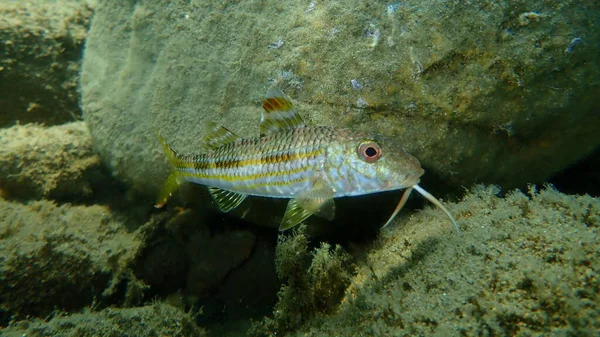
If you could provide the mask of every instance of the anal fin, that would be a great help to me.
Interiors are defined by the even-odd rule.
[[[226,213],[234,209],[241,204],[241,203],[247,196],[247,195],[225,190],[219,188],[213,187],[208,187],[209,192],[221,211]]]

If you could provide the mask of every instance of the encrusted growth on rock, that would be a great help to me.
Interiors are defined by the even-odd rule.
[[[350,257],[339,244],[334,247],[327,243],[322,243],[310,253],[308,246],[308,239],[305,233],[307,227],[303,225],[289,237],[281,236],[276,252],[276,264],[279,277],[288,282],[283,285],[278,294],[279,300],[274,309],[273,317],[266,318],[261,322],[254,325],[249,334],[253,336],[269,336],[275,333],[279,334],[293,331],[306,322],[316,317],[332,311],[340,302],[346,289],[350,283],[352,274],[352,267],[350,263]]]

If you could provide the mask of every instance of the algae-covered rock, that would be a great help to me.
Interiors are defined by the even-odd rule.
[[[118,217],[111,213],[107,207],[99,206],[60,206],[50,201],[36,201],[26,205],[0,200],[0,326],[4,326],[10,318],[21,318],[27,316],[44,317],[56,309],[67,310],[78,309],[91,304],[95,298],[100,300],[103,295],[111,295],[115,290],[110,288],[115,286],[121,273],[134,258],[140,244],[138,237],[126,230]]]
[[[219,288],[216,296],[226,310],[227,318],[250,317],[257,319],[261,318],[270,313],[277,299],[277,291],[281,285],[277,278],[274,262],[275,249],[272,244],[263,238],[259,236],[252,254],[244,264],[238,268],[231,271]]]
[[[349,256],[339,244],[333,248],[330,244],[324,242],[310,254],[308,247],[308,238],[306,234],[306,226],[302,225],[289,237],[281,236],[277,246],[275,261],[278,275],[285,283],[281,288],[278,294],[279,300],[275,306],[272,318],[268,317],[253,325],[247,334],[251,336],[263,336],[265,332],[283,334],[293,331],[314,318],[334,310],[340,302],[351,280],[352,268]]]
[[[202,308],[202,315],[198,320],[206,325],[215,325],[227,319],[235,320],[244,317],[262,315],[269,312],[276,298],[275,294],[279,286],[273,263],[274,248],[267,238],[258,232],[236,226],[229,221],[222,220],[222,216],[211,216],[193,209],[175,209],[159,213],[139,229],[144,246],[137,255],[134,268],[135,275],[148,286],[145,299],[157,296],[166,297],[170,303],[187,308]]]
[[[66,316],[59,315],[47,321],[36,319],[20,321],[1,332],[7,337],[38,336],[92,337],[103,336],[119,337],[140,336],[200,337],[206,335],[204,330],[196,326],[191,315],[171,306],[157,302],[147,306],[132,308],[109,308],[99,311],[90,310],[80,314],[74,314]]]
[[[34,124],[24,125],[17,125],[4,129],[0,129],[0,191],[2,195],[14,198],[27,199],[52,198],[58,199],[84,197],[92,193],[91,179],[100,171],[100,159],[94,152],[92,148],[92,141],[85,123],[81,122],[75,122],[57,126],[49,127]]]
[[[204,296],[214,291],[230,275],[231,271],[239,267],[251,256],[257,239],[255,234],[246,230],[228,230],[215,233],[209,229],[209,224],[198,220],[203,218],[200,214],[191,210],[187,210],[175,215],[165,224],[157,222],[152,234],[146,235],[144,240],[145,246],[138,259],[137,274],[149,284],[157,287],[163,292],[174,292],[184,288],[187,296],[196,297]]]
[[[187,277],[186,290],[191,294],[198,296],[206,295],[211,290],[220,285],[229,273],[243,264],[251,254],[256,242],[256,237],[251,231],[233,230],[207,237],[205,236],[193,238],[189,242],[195,244],[195,246],[188,245],[188,249],[190,262],[190,269]]]
[[[53,125],[80,118],[81,113],[79,103],[78,82],[83,45],[93,12],[92,7],[96,0],[20,0],[0,2],[0,126],[10,125],[18,121],[22,123],[36,122]]]
[[[541,181],[585,155],[600,143],[598,107],[600,34],[594,27],[600,10],[593,2],[564,1],[559,5],[543,1],[404,1],[400,2],[326,1],[276,3],[249,1],[112,1],[98,3],[85,51],[82,78],[83,110],[99,153],[115,175],[141,192],[153,195],[165,177],[166,163],[153,129],[157,128],[177,151],[189,154],[201,153],[202,134],[208,121],[219,122],[245,137],[257,134],[261,99],[274,80],[294,99],[299,112],[310,122],[379,132],[394,138],[438,176],[455,185],[487,180],[507,187],[529,182]]]
[[[470,191],[463,201],[450,207],[463,229],[460,237],[455,236],[447,219],[436,209],[428,209],[413,216],[403,225],[385,230],[371,249],[357,260],[358,272],[352,279],[339,306],[329,315],[318,314],[289,336],[574,336],[596,336],[600,328],[600,243],[600,199],[584,196],[567,196],[549,187],[538,192],[532,187],[528,195],[515,191],[502,198],[498,196],[499,188],[477,186]],[[271,323],[260,333],[254,330],[254,335],[274,336],[284,329]],[[277,311],[272,319],[267,319],[266,323],[277,321]]]

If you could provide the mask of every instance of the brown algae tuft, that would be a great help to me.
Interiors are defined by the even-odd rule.
[[[261,322],[256,322],[248,332],[249,336],[269,336],[274,333],[283,334],[296,330],[303,324],[316,317],[333,311],[341,301],[352,277],[352,266],[349,255],[338,244],[334,247],[326,243],[322,243],[310,253],[308,246],[308,239],[306,235],[306,225],[302,225],[289,236],[280,236],[279,243],[276,250],[276,264],[278,276],[287,282],[281,288],[278,294],[279,300],[273,311],[273,317],[264,318]]]

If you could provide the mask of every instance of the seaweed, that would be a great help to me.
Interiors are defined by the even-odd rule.
[[[318,316],[332,312],[338,305],[351,281],[352,271],[351,256],[339,245],[333,247],[328,243],[323,242],[311,252],[309,248],[309,242],[306,233],[306,226],[302,225],[289,236],[280,236],[276,251],[276,265],[278,276],[285,281],[278,294],[279,300],[274,309],[272,317],[266,317],[260,322],[255,322],[248,333],[251,336],[271,336],[288,333],[295,330],[308,321]]]

